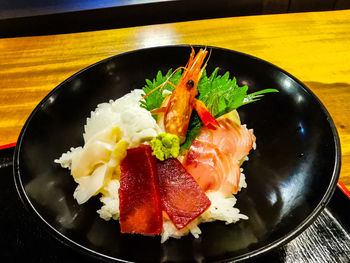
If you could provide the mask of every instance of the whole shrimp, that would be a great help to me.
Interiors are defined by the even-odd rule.
[[[156,88],[163,87],[167,83],[172,84],[175,88],[171,95],[163,101],[162,106],[151,113],[154,114],[164,114],[163,118],[165,132],[177,135],[182,143],[185,141],[188,127],[190,119],[193,109],[195,109],[205,126],[214,129],[220,125],[212,115],[203,102],[196,99],[198,92],[197,88],[198,83],[207,64],[204,60],[208,52],[206,49],[200,49],[196,55],[194,49],[192,48],[189,60],[185,67],[181,67],[174,71],[173,74],[179,69],[183,69],[184,71],[180,80],[176,86],[168,81],[172,75],[161,85]]]

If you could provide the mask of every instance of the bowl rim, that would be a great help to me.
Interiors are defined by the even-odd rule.
[[[21,151],[22,141],[28,127],[33,117],[40,109],[43,104],[59,89],[79,75],[91,68],[122,56],[140,52],[171,48],[190,48],[191,46],[195,48],[206,48],[225,52],[238,54],[268,65],[292,79],[299,84],[304,91],[310,95],[318,104],[321,110],[325,115],[332,131],[335,150],[335,162],[330,183],[321,200],[310,214],[299,224],[291,231],[282,237],[269,244],[250,252],[226,259],[220,260],[220,262],[224,262],[233,260],[238,261],[242,261],[252,259],[260,256],[287,243],[296,237],[306,229],[317,217],[329,202],[335,190],[340,173],[341,163],[341,148],[339,136],[333,120],[330,114],[317,96],[303,83],[291,74],[277,66],[267,61],[245,53],[229,49],[215,46],[195,45],[173,45],[155,46],[137,49],[117,54],[94,63],[80,70],[69,77],[59,84],[46,95],[38,104],[31,113],[23,126],[18,138],[13,158],[13,173],[16,190],[25,208],[48,233],[52,235],[60,242],[87,256],[92,256],[96,259],[107,261],[122,262],[132,262],[112,257],[93,250],[82,245],[67,237],[52,226],[41,216],[29,199],[25,191],[21,178],[19,158]]]

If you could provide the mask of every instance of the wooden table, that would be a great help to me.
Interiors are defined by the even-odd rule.
[[[22,126],[33,109],[46,94],[62,81],[74,73],[95,62],[119,53],[135,49],[152,46],[174,44],[197,44],[217,46],[248,53],[266,60],[288,71],[306,84],[322,101],[332,116],[339,133],[342,147],[342,167],[340,180],[350,189],[350,45],[350,10],[338,11],[226,18],[185,22],[82,33],[46,36],[0,39],[0,145],[12,143],[16,141]]]

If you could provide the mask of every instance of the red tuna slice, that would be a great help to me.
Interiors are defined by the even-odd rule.
[[[143,145],[137,148],[128,149],[126,157],[121,161],[121,176],[119,192],[120,206],[119,204],[120,214],[120,224],[122,233],[130,233],[150,235],[156,235],[162,233],[162,212],[159,194],[159,189],[157,172],[156,159],[152,154],[152,150],[150,146]]]
[[[185,169],[177,159],[173,158],[169,158],[168,160],[162,161],[157,160],[157,165],[159,181],[160,196],[163,207],[169,217],[176,227],[178,229],[182,229],[206,210],[210,206],[211,202],[195,180]]]

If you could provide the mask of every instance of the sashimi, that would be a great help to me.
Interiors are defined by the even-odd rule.
[[[119,204],[120,214],[120,224],[122,233],[133,233],[149,235],[153,235],[160,234],[162,230],[162,215],[161,204],[159,198],[159,192],[156,159],[152,154],[151,146],[143,145],[136,148],[128,149],[126,157],[121,161],[121,176],[119,192],[120,206]]]
[[[163,207],[163,208],[177,229],[182,229],[206,210],[211,205],[210,201],[206,195],[201,189],[195,180],[185,169],[178,159],[170,158],[163,161],[157,160],[157,166],[159,181],[160,197]]]
[[[252,130],[248,130],[244,125],[240,125],[227,118],[220,118],[218,121],[220,125],[215,130],[204,127],[201,129],[201,133],[193,142],[183,162],[184,167],[195,179],[201,187],[203,191],[220,191],[224,196],[229,197],[232,193],[237,194],[240,176],[240,161],[246,156],[252,148],[255,141],[255,137]]]

